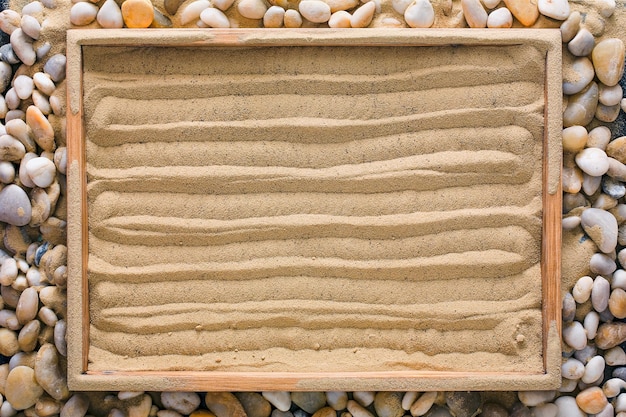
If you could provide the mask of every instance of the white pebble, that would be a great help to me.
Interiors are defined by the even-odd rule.
[[[41,26],[36,18],[30,15],[23,15],[22,17],[20,26],[24,33],[30,37],[35,40],[39,39],[41,28]]]
[[[93,22],[96,18],[98,11],[98,7],[92,3],[86,2],[80,2],[73,5],[70,11],[70,22],[74,25],[78,26],[82,26],[87,25]]]
[[[577,321],[572,321],[574,322],[564,323],[562,332],[564,341],[575,350],[581,350],[587,346],[587,338],[586,333],[582,324]]]
[[[589,131],[587,143],[586,147],[593,147],[605,150],[611,138],[611,133],[610,129],[605,126],[599,126]]]
[[[558,20],[563,20],[567,19],[570,13],[570,8],[568,0],[538,0],[538,6],[539,12],[545,16]]]
[[[121,10],[115,0],[106,0],[99,10],[97,14],[96,19],[98,23],[101,27],[110,29],[117,28],[122,28],[124,24],[123,17]]]
[[[572,294],[574,298],[577,303],[581,304],[587,301],[591,295],[592,290],[594,281],[591,277],[587,276],[583,276],[577,281],[572,290]]]
[[[606,18],[608,18],[613,15],[614,12],[616,7],[616,1],[614,0],[595,0],[595,6],[597,9],[600,15]]]
[[[262,19],[264,15],[267,10],[267,6],[265,4],[262,0],[243,0],[237,4],[237,8],[240,14],[244,17],[250,19]]]
[[[220,10],[212,7],[210,7],[203,10],[200,15],[200,19],[209,27],[214,28],[230,28],[230,23],[227,16]]]
[[[3,118],[5,118],[6,114],[9,110],[4,97],[0,93],[0,119]]]
[[[613,106],[619,104],[623,96],[623,91],[622,87],[618,84],[610,87],[600,83],[599,86],[599,102],[607,106]]]
[[[626,382],[620,378],[611,378],[606,381],[603,386],[602,389],[605,395],[609,398],[613,398],[619,395],[622,389],[626,389]]]
[[[335,410],[344,410],[347,404],[348,398],[347,392],[343,391],[330,391],[326,392],[327,404]]]
[[[610,295],[610,283],[605,278],[601,276],[597,276],[594,281],[592,289],[591,296],[592,305],[597,312],[603,312],[608,306],[608,302]]]
[[[587,417],[587,414],[582,411],[577,405],[575,397],[569,396],[562,396],[553,401],[558,408],[558,412],[557,417]]]
[[[594,311],[590,311],[585,317],[583,322],[583,326],[587,334],[587,338],[590,340],[594,339],[596,335],[600,320],[600,317],[598,313]]]
[[[599,355],[592,358],[585,366],[585,370],[583,375],[580,380],[585,383],[590,384],[599,379],[604,374],[605,364],[605,359]]]
[[[303,22],[300,14],[297,10],[291,9],[289,9],[285,11],[284,20],[284,26],[287,28],[297,28],[301,27]]]
[[[21,102],[21,101],[15,89],[16,88],[11,87],[5,94],[5,101],[7,106],[10,110],[14,110],[18,108]]]
[[[429,28],[434,24],[435,14],[433,7],[429,0],[417,0],[409,6],[404,13],[405,22],[412,28]]]
[[[488,9],[492,9],[496,7],[500,2],[502,0],[482,0],[483,5]]]
[[[329,28],[351,28],[351,16],[349,12],[341,10],[332,14],[328,22]]]
[[[626,290],[626,272],[622,269],[617,269],[613,274],[611,282],[611,288],[615,289],[616,288],[620,288]]]
[[[290,393],[286,391],[268,391],[266,392],[262,392],[262,396],[279,410],[285,412],[289,410],[291,406],[291,400]]]
[[[392,0],[392,6],[395,11],[400,14],[403,15],[409,6],[410,5],[412,4],[414,0]]]
[[[596,148],[586,148],[579,152],[575,157],[576,163],[580,168],[583,171],[592,176],[602,176],[608,171],[609,165],[608,157],[603,150]]]
[[[34,184],[41,188],[45,188],[49,186],[53,183],[56,176],[56,167],[50,159],[43,157],[39,157],[31,159],[27,162],[26,167],[28,176],[29,176]]]
[[[554,400],[556,393],[555,391],[519,391],[518,396],[519,400],[525,405],[529,407],[536,406]]]
[[[279,28],[283,26],[285,11],[282,7],[278,6],[271,6],[266,12],[263,18],[263,23],[264,27],[269,28]]]
[[[558,408],[555,404],[551,403],[547,403],[545,404],[541,404],[535,407],[531,407],[531,413],[533,417],[556,417],[558,412]]]
[[[225,11],[231,7],[234,2],[234,0],[213,0],[212,2],[213,6],[223,11]]]
[[[207,0],[197,0],[188,4],[182,11],[180,16],[181,24],[186,25],[199,19],[202,11],[209,7],[211,7],[211,3]]]
[[[34,1],[25,5],[22,9],[22,15],[30,15],[35,16],[43,12],[44,8],[43,4],[39,1]]]
[[[36,88],[45,95],[50,96],[54,91],[56,87],[54,83],[46,73],[40,72],[36,72],[33,76],[33,81]]]
[[[576,380],[580,379],[583,375],[585,370],[584,364],[578,360],[574,358],[569,358],[562,364],[561,369],[561,374],[563,378],[571,379]]]
[[[377,5],[375,1],[369,1],[354,11],[351,17],[350,21],[351,27],[356,28],[363,28],[368,27],[372,20],[376,9]]]
[[[355,391],[354,393],[353,391],[353,396],[354,400],[362,406],[367,407],[373,403],[375,398],[375,392],[373,391]]]
[[[330,6],[322,1],[318,0],[305,0],[300,2],[299,6],[298,6],[300,14],[306,19],[314,23],[324,23],[329,20],[331,15],[331,11]]]
[[[13,85],[15,92],[20,99],[24,100],[28,99],[31,95],[33,91],[34,87],[34,83],[32,78],[26,75],[20,75],[15,78]]]
[[[408,411],[417,399],[420,393],[415,391],[407,391],[403,396],[401,405],[403,409],[403,410]]]
[[[37,90],[34,90],[32,96],[33,104],[45,115],[49,115],[52,111],[48,98]]]
[[[563,393],[567,393],[572,392],[576,390],[578,384],[578,380],[572,380],[564,378],[563,378],[561,382],[561,385],[559,389],[559,392]]]
[[[486,27],[487,23],[488,15],[479,0],[461,0],[462,11],[466,21],[469,27],[474,28],[482,28]]]
[[[513,23],[513,18],[511,13],[506,7],[502,7],[493,11],[488,15],[487,24],[487,28],[510,28]]]
[[[15,168],[13,164],[9,162],[5,161],[0,161],[0,182],[4,184],[9,184],[13,182],[15,178]]]

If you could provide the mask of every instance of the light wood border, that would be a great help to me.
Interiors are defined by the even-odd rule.
[[[168,390],[191,391],[328,390],[418,390],[534,390],[558,388],[560,384],[561,328],[561,140],[561,39],[559,30],[508,29],[504,30],[445,29],[297,29],[226,29],[222,30],[170,29],[122,30],[71,30],[67,32],[67,85],[68,185],[68,262],[69,272],[68,295],[68,383],[71,390]],[[455,372],[411,371],[326,373],[252,372],[121,372],[117,371],[101,372],[88,371],[89,327],[88,287],[86,272],[88,245],[84,133],[82,119],[82,46],[184,46],[188,47],[227,46],[410,46],[463,45],[512,45],[530,42],[546,51],[544,151],[543,229],[541,263],[542,278],[543,342],[544,373],[499,372]]]

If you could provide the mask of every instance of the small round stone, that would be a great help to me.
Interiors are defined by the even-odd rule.
[[[182,10],[180,17],[181,25],[186,25],[190,23],[198,20],[202,11],[209,7],[211,7],[211,3],[207,0],[197,0],[190,3]]]
[[[70,21],[73,25],[80,26],[84,26],[89,24],[93,22],[96,18],[98,12],[98,8],[95,4],[88,2],[79,2],[74,4],[70,10]]]
[[[576,11],[570,13],[569,17],[561,24],[560,29],[562,37],[562,41],[565,43],[571,41],[578,31],[580,26],[581,18],[582,18],[580,12]]]
[[[580,350],[587,346],[587,340],[586,333],[583,326],[580,322],[576,321],[565,323],[563,325],[563,331],[562,333],[564,342],[571,347],[576,350]]]
[[[284,22],[285,9],[279,6],[271,6],[266,12],[263,18],[264,27],[269,28],[279,28],[283,26]]]
[[[552,18],[556,20],[563,20],[567,19],[570,13],[570,8],[568,0],[538,0],[537,4],[540,13],[545,16]]]
[[[32,407],[36,402],[39,397],[43,394],[44,390],[37,382],[35,378],[35,373],[32,368],[25,366],[17,366],[10,371],[7,377],[4,390],[6,399],[12,406],[15,410],[23,410]]]
[[[606,151],[607,146],[611,139],[611,133],[610,129],[605,126],[599,126],[589,131],[586,147],[591,147],[598,148]]]
[[[505,7],[503,7],[490,12],[487,21],[487,28],[510,28],[513,23],[513,17],[510,11]]]
[[[230,23],[228,17],[220,10],[216,8],[210,7],[203,10],[200,15],[200,19],[209,27],[214,28],[230,28]]]
[[[9,162],[4,161],[0,161],[0,182],[4,184],[9,184],[13,182],[15,178],[15,168],[13,164]]]
[[[268,8],[262,0],[243,0],[238,3],[237,8],[240,14],[244,17],[250,19],[262,19],[265,14]]]
[[[115,0],[106,0],[100,8],[97,14],[96,19],[100,26],[111,29],[114,28],[122,28],[124,24],[123,16],[120,8]]]
[[[598,103],[599,91],[598,86],[595,82],[591,82],[580,92],[569,97],[567,104],[563,113],[563,126],[566,127],[577,125],[586,126],[593,120]]]
[[[615,318],[622,319],[626,318],[626,291],[620,288],[616,288],[612,290],[611,295],[609,299],[609,309]]]
[[[404,13],[404,19],[409,26],[413,28],[429,28],[434,24],[435,14],[433,7],[429,0],[417,0],[407,7]]]
[[[605,408],[608,403],[608,401],[601,388],[597,387],[590,387],[580,392],[576,397],[576,403],[580,408],[583,412],[590,414],[598,414]]]
[[[289,9],[285,11],[284,20],[284,26],[287,28],[297,28],[301,27],[303,22],[302,17],[298,11],[293,9]]]
[[[154,8],[150,0],[125,0],[121,7],[122,16],[125,24],[129,28],[146,28],[150,26],[154,19]]]
[[[330,19],[331,13],[330,6],[322,1],[318,0],[305,0],[300,2],[299,7],[299,11],[302,16],[303,17],[311,22],[316,23],[322,23],[326,22]]]
[[[191,392],[161,392],[161,402],[165,408],[176,411],[184,415],[189,415],[199,407],[201,400],[200,396],[198,394]]]
[[[593,64],[587,57],[577,57],[571,58],[569,55],[565,54],[563,58],[563,69],[562,73],[563,81],[563,94],[572,95],[580,92],[592,81],[595,75]]]
[[[574,38],[568,43],[568,49],[573,55],[581,57],[583,56],[587,56],[591,53],[594,48],[595,42],[594,35],[585,28],[580,28],[578,32]]]
[[[13,51],[19,60],[26,65],[33,65],[36,60],[36,53],[33,47],[33,39],[26,35],[20,27],[11,33],[10,40],[11,46]]]
[[[41,29],[41,25],[40,25],[38,20],[34,17],[29,15],[23,15],[21,21],[20,26],[24,33],[30,37],[35,40],[39,39]]]
[[[354,11],[350,19],[351,27],[356,28],[363,28],[368,27],[372,20],[376,9],[376,5],[375,1],[369,1]]]
[[[351,16],[349,12],[341,10],[332,14],[328,22],[329,28],[350,28],[351,26],[350,19],[351,21]]]
[[[43,68],[44,73],[48,74],[53,82],[58,83],[65,79],[66,71],[66,59],[65,55],[61,54],[55,54],[48,59]]]
[[[575,160],[582,171],[592,176],[600,176],[605,174],[608,170],[608,158],[606,152],[597,148],[587,148],[577,153]]]
[[[563,129],[562,134],[562,144],[564,152],[578,152],[584,149],[587,142],[588,137],[588,133],[586,128],[582,126],[573,126]]]
[[[461,5],[464,17],[469,27],[474,28],[485,28],[487,25],[488,15],[479,0],[461,0]]]
[[[614,86],[610,87],[603,84],[599,84],[599,102],[604,105],[609,106],[619,105],[621,100],[623,97],[623,91],[622,87],[618,84]]]
[[[622,40],[617,38],[611,38],[600,41],[593,49],[592,56],[592,61],[595,69],[596,75],[601,82],[608,86],[613,86],[618,83],[624,71],[625,46]]]
[[[17,226],[24,226],[30,222],[32,210],[31,204],[27,194],[23,189],[16,185],[10,184],[0,190],[0,221]]]

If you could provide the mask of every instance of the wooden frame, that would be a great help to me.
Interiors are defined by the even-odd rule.
[[[561,315],[560,269],[561,247],[561,153],[560,149],[561,119],[561,38],[558,30],[466,30],[454,29],[432,30],[397,29],[303,30],[270,30],[266,29],[236,30],[150,29],[146,30],[70,30],[67,34],[67,59],[68,106],[67,115],[68,147],[68,263],[69,271],[68,294],[68,380],[71,390],[171,390],[204,391],[319,390],[502,390],[555,389],[560,385]],[[87,273],[88,240],[86,157],[84,144],[82,59],[83,48],[91,46],[146,46],[227,47],[304,46],[430,46],[453,45],[515,45],[529,41],[545,52],[545,86],[543,170],[543,226],[541,254],[543,330],[543,372],[448,372],[426,371],[350,372],[268,372],[184,371],[89,371],[89,302]]]

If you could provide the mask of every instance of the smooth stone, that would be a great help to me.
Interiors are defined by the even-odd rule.
[[[374,402],[375,396],[376,393],[372,391],[357,391],[353,392],[353,397],[355,401],[359,404],[364,407],[368,407],[370,405]]]
[[[34,64],[36,60],[36,53],[32,45],[33,39],[26,35],[20,27],[11,33],[10,40],[11,46],[15,54],[20,60],[24,64],[29,66]]]
[[[285,411],[285,412],[289,410],[291,406],[291,397],[289,391],[268,391],[266,392],[262,392],[262,396],[268,401],[276,408],[281,411]]]
[[[201,400],[200,396],[193,392],[161,392],[161,402],[166,409],[173,410],[181,414],[188,415],[195,411],[200,406]]]
[[[619,105],[608,106],[602,105],[604,104],[599,103],[596,109],[595,116],[596,119],[602,122],[611,123],[615,121],[619,115],[620,109]]]
[[[474,28],[485,28],[487,25],[488,15],[479,0],[461,0],[461,5],[464,17],[469,27]]]
[[[33,183],[37,186],[42,188],[46,188],[52,184],[56,177],[56,167],[52,161],[44,157],[38,157],[29,160],[26,165],[27,172]]]
[[[22,185],[23,186],[31,188],[35,188],[36,186],[32,181],[32,180],[28,174],[27,169],[27,164],[30,160],[38,157],[36,153],[28,152],[23,158],[20,164],[18,176]]]
[[[284,21],[284,26],[287,28],[298,28],[302,26],[303,22],[302,17],[298,11],[293,9],[285,10]]]
[[[87,413],[89,405],[89,401],[88,397],[83,394],[75,393],[65,404],[61,410],[60,417],[84,417]]]
[[[626,323],[617,322],[615,323],[604,323],[599,326],[595,340],[597,347],[604,350],[612,348],[626,341]]]
[[[604,176],[602,180],[602,189],[605,194],[614,199],[619,199],[626,195],[626,186],[620,181],[618,181],[608,176]]]
[[[38,312],[39,306],[39,300],[37,290],[33,287],[29,287],[22,292],[19,299],[16,310],[16,316],[19,322],[23,325],[32,320],[36,318]]]
[[[408,391],[406,392],[405,392],[402,398],[401,406],[405,411],[409,411],[414,402],[415,402],[420,395],[422,393],[415,391]]]
[[[232,393],[224,392],[208,392],[205,397],[205,402],[208,409],[218,417],[247,417],[246,413],[241,404]]]
[[[621,136],[609,142],[606,148],[606,154],[622,163],[626,163],[626,136]]]
[[[400,392],[381,391],[376,394],[374,402],[374,408],[378,417],[402,417],[405,411],[402,407],[402,398],[403,394]]]
[[[140,402],[132,405],[127,408],[127,417],[149,417],[151,412],[152,406],[152,399],[149,394],[144,394]]]
[[[53,160],[58,172],[65,175],[67,167],[67,148],[65,147],[60,147],[55,150],[55,152]]]
[[[438,394],[436,391],[432,391],[428,392],[424,392],[410,407],[410,412],[412,416],[417,417],[425,415],[433,406],[437,398]]]
[[[573,322],[564,323],[562,333],[564,342],[576,350],[580,350],[587,346],[587,340],[586,333],[583,326],[580,322],[576,321],[571,321]],[[529,406],[534,406],[531,404],[527,404],[520,398],[522,402]],[[534,405],[538,405],[540,403],[534,404]]]
[[[318,0],[305,0],[300,2],[299,7],[299,11],[302,16],[303,17],[311,22],[316,23],[324,23],[329,20],[331,15],[331,11],[330,6],[322,1]]]
[[[13,184],[9,184],[0,191],[0,221],[17,226],[23,226],[29,223],[31,218],[31,205],[28,196],[24,190],[18,186]]]
[[[181,24],[186,25],[199,19],[201,12],[207,8],[211,7],[211,3],[207,0],[197,0],[188,4],[182,11],[180,16]]]
[[[583,126],[571,126],[562,130],[562,144],[564,152],[569,152],[576,153],[584,149],[588,139],[588,134],[587,129]]]
[[[562,73],[563,81],[562,86],[563,90],[563,94],[572,95],[580,92],[592,81],[595,75],[594,68],[591,60],[586,57],[571,57],[566,53],[563,58],[563,75]]]
[[[626,380],[626,367],[620,367],[613,369],[611,376],[615,378],[619,378],[622,380]],[[625,353],[622,357],[622,361],[620,362],[626,362],[626,355]],[[607,352],[607,353],[614,350],[612,349],[622,349],[618,347],[611,349]],[[610,361],[608,359],[606,364],[611,365]],[[625,351],[621,350],[622,354]],[[625,363],[620,363],[621,366]],[[606,360],[606,355],[605,358]]]
[[[481,414],[480,412],[479,417],[509,417],[509,413],[505,407],[497,403],[493,402],[487,402],[483,404]]]
[[[563,127],[569,127],[575,125],[587,126],[593,119],[598,102],[599,91],[598,86],[595,82],[592,82],[579,93],[569,96],[568,103],[563,113]]]
[[[602,181],[603,177],[599,176],[591,176],[583,172],[582,190],[587,196],[591,196],[595,194],[600,188]]]
[[[338,11],[347,10],[355,8],[359,4],[359,0],[324,0],[324,2],[328,4],[331,9],[331,13],[334,13]]]
[[[626,165],[618,161],[613,158],[609,157],[609,168],[606,174],[617,180],[622,181],[626,181]]]
[[[24,33],[30,37],[35,40],[39,39],[41,28],[41,26],[36,18],[32,16],[28,15],[23,15],[21,21],[20,26]]]
[[[513,21],[513,17],[510,11],[506,7],[502,7],[493,11],[488,15],[487,24],[487,28],[508,28],[512,27]]]
[[[15,410],[23,410],[31,407],[35,404],[37,400],[44,392],[40,385],[36,382],[34,370],[26,366],[17,366],[10,371],[7,377],[4,389],[5,398]]]
[[[214,28],[230,28],[230,23],[228,18],[221,10],[211,7],[203,10],[200,15],[200,19],[209,27]]]
[[[46,116],[52,113],[51,105],[50,104],[48,98],[37,90],[34,90],[31,97],[34,105]]]
[[[541,404],[535,407],[532,407],[531,412],[533,417],[555,417],[558,412],[558,408],[555,404],[551,403],[547,403],[545,404]],[[482,413],[480,417],[483,417]]]
[[[482,0],[482,4],[483,4],[485,8],[490,9],[494,9],[500,2],[500,0]]]
[[[61,54],[55,54],[48,59],[43,68],[44,73],[48,74],[53,82],[58,83],[65,79],[66,71],[66,59],[65,55]]]
[[[376,10],[376,2],[372,0],[373,1],[369,1],[354,11],[350,19],[351,27],[356,28],[365,28],[369,26],[373,18],[374,14]]]
[[[262,0],[241,0],[237,5],[237,9],[242,16],[249,19],[262,19],[266,12],[268,7],[266,5]],[[329,6],[325,5],[329,8],[330,10]]]
[[[563,298],[562,305],[562,321],[571,321],[574,319],[576,311],[576,303],[573,297],[570,293],[566,293]]]
[[[37,107],[31,105],[27,108],[26,115],[26,123],[32,131],[36,143],[45,151],[53,152],[55,148],[54,135],[54,130],[47,118]]]
[[[626,318],[626,291],[620,288],[616,288],[612,290],[609,300],[608,306],[611,313],[615,318],[622,319]]]
[[[39,45],[36,50],[36,56],[37,60],[43,60],[44,57],[50,52],[52,45],[48,42],[44,42],[44,43]]]
[[[38,337],[40,333],[41,329],[41,322],[37,320],[32,320],[25,324],[23,328],[19,331],[18,338],[18,344],[21,350],[25,352],[30,352],[34,351],[37,345],[38,341]]]
[[[569,217],[564,217],[562,220],[562,229],[565,231],[571,231],[575,229],[579,226],[580,226],[580,217],[578,216],[571,216]]]
[[[374,415],[368,411],[365,407],[354,400],[349,400],[347,404],[347,409],[353,417],[374,417]]]
[[[61,366],[58,353],[56,349],[52,344],[46,343],[41,346],[38,351],[35,363],[35,372],[37,381],[48,394],[53,398],[57,400],[63,400],[68,398],[70,394],[67,385],[67,379],[64,370]]]
[[[9,135],[5,134],[0,136],[0,161],[13,162],[17,162],[21,160],[24,156],[26,154],[26,150],[24,146],[20,141],[13,137]]]
[[[605,126],[598,126],[589,131],[587,142],[586,146],[598,148],[606,150],[607,146],[611,139],[611,133],[610,129]]]
[[[247,417],[269,417],[271,413],[272,409],[271,404],[264,398],[260,394],[253,392],[241,392],[239,393],[233,393],[237,398],[241,404],[247,415]]]
[[[334,12],[329,19],[328,24],[330,28],[351,28],[351,19],[352,15],[348,12],[343,10],[339,10],[341,11]]]
[[[585,383],[590,384],[597,380],[604,375],[605,361],[603,357],[598,355],[590,359],[588,363],[585,366],[585,370],[583,375],[580,380]]]
[[[592,273],[600,275],[610,275],[616,270],[617,266],[614,260],[610,257],[605,254],[601,253],[597,253],[591,256],[590,263],[590,269]]]
[[[303,410],[310,414],[312,414],[326,405],[326,397],[323,392],[304,392],[296,391],[291,393],[291,401]]]
[[[212,0],[212,5],[217,8],[224,12],[230,8],[234,2],[234,0]]]
[[[596,414],[601,412],[605,408],[608,403],[608,401],[601,388],[597,387],[590,387],[580,392],[576,397],[576,402],[580,409],[584,412],[591,414]]]
[[[408,7],[412,4],[414,0],[392,0],[391,5],[392,3],[392,8],[399,14],[404,15],[405,12]]]
[[[610,87],[605,85],[601,83],[599,86],[599,102],[606,106],[612,106],[619,105],[623,97],[623,90],[621,85],[617,84]]]
[[[620,288],[626,290],[626,271],[623,270],[625,269],[617,269],[613,274],[611,282],[611,286],[613,289],[616,288]],[[622,225],[620,227],[624,226],[626,225]]]
[[[452,414],[456,417],[472,417],[477,414],[482,403],[480,392],[446,392],[445,397],[446,403]]]
[[[595,0],[594,5],[599,14],[604,18],[608,18],[612,16],[615,10],[616,6],[616,0]]]
[[[70,21],[73,25],[80,26],[84,26],[89,24],[93,22],[96,18],[98,12],[98,8],[95,4],[85,1],[81,2],[75,3],[72,7],[70,11]]]
[[[588,276],[584,276],[579,278],[572,290],[573,297],[577,303],[581,304],[586,302],[590,297],[593,286],[593,282],[594,282],[592,278]]]
[[[7,9],[0,12],[0,30],[6,34],[11,35],[15,29],[20,28],[21,24],[21,17],[19,13],[11,9]]]
[[[576,154],[575,161],[579,168],[584,172],[592,176],[599,176],[603,175],[608,171],[609,165],[608,157],[606,152],[597,148],[586,148]]]
[[[625,47],[623,41],[617,38],[610,38],[601,41],[594,47],[591,55],[597,78],[604,84],[610,87],[616,85],[622,77],[624,70]]]
[[[100,8],[97,14],[96,19],[98,23],[101,27],[109,29],[118,28],[122,28],[124,24],[122,13],[120,8],[115,0],[106,0]]]
[[[38,1],[33,1],[31,2],[26,4],[22,9],[22,15],[31,15],[36,16],[40,14],[44,11],[44,6],[42,2]]]
[[[279,28],[283,26],[284,21],[285,9],[279,6],[271,6],[266,12],[263,18],[263,23],[264,27],[269,28]]]
[[[609,253],[613,251],[617,245],[617,230],[618,232],[617,221],[612,214],[604,210],[593,208],[589,208],[584,211],[581,216],[581,223],[585,231],[603,253]]]
[[[591,294],[591,299],[593,308],[598,312],[601,312],[607,309],[608,305],[608,301],[610,296],[610,283],[605,278],[601,276],[597,276],[594,281],[594,283]]]
[[[578,406],[575,397],[569,396],[561,396],[554,401],[554,403],[558,408],[558,412],[556,417],[587,417],[586,413],[583,412]]]
[[[572,40],[568,44],[568,50],[574,55],[578,57],[585,57],[589,55],[594,48],[595,44],[595,40],[593,34],[585,28],[580,28],[578,32]]]
[[[271,414],[271,417],[294,417],[294,414],[289,411],[284,412],[277,409],[274,409]]]
[[[129,28],[146,28],[150,26],[154,19],[154,7],[150,1],[151,0],[125,0],[122,4],[121,9],[122,15],[125,25]]]
[[[311,416],[314,417],[336,417],[336,412],[333,408],[329,407],[323,407],[317,411]]]
[[[570,8],[568,0],[538,0],[537,5],[540,13],[545,16],[552,18],[556,20],[566,20],[570,13]]]
[[[10,84],[12,77],[12,69],[10,65],[8,63],[4,62],[0,62],[0,87],[4,92]],[[7,44],[9,48],[11,48],[10,44]]]
[[[572,379],[580,379],[584,373],[585,369],[584,364],[580,361],[574,358],[568,358],[561,366],[561,374],[563,378]]]
[[[327,403],[335,410],[340,411],[338,410],[343,410],[347,407],[348,396],[347,392],[343,391],[327,391],[326,394]]]
[[[433,7],[429,0],[417,0],[407,7],[404,13],[404,19],[409,26],[413,28],[429,28],[434,24],[435,14]]]
[[[15,90],[15,88],[11,87],[10,89],[6,91],[5,96],[5,102],[8,108],[8,109],[13,110],[17,109],[20,105],[21,101]]]
[[[17,335],[13,330],[6,328],[0,328],[0,354],[9,357],[13,356],[19,352],[19,345]]]
[[[517,20],[524,26],[528,27],[533,25],[537,20],[539,16],[539,12],[537,2],[533,1],[523,0],[503,0],[506,6]]]
[[[5,161],[0,161],[0,182],[4,184],[8,184],[14,181],[15,177],[15,168],[13,164],[9,162]]]

